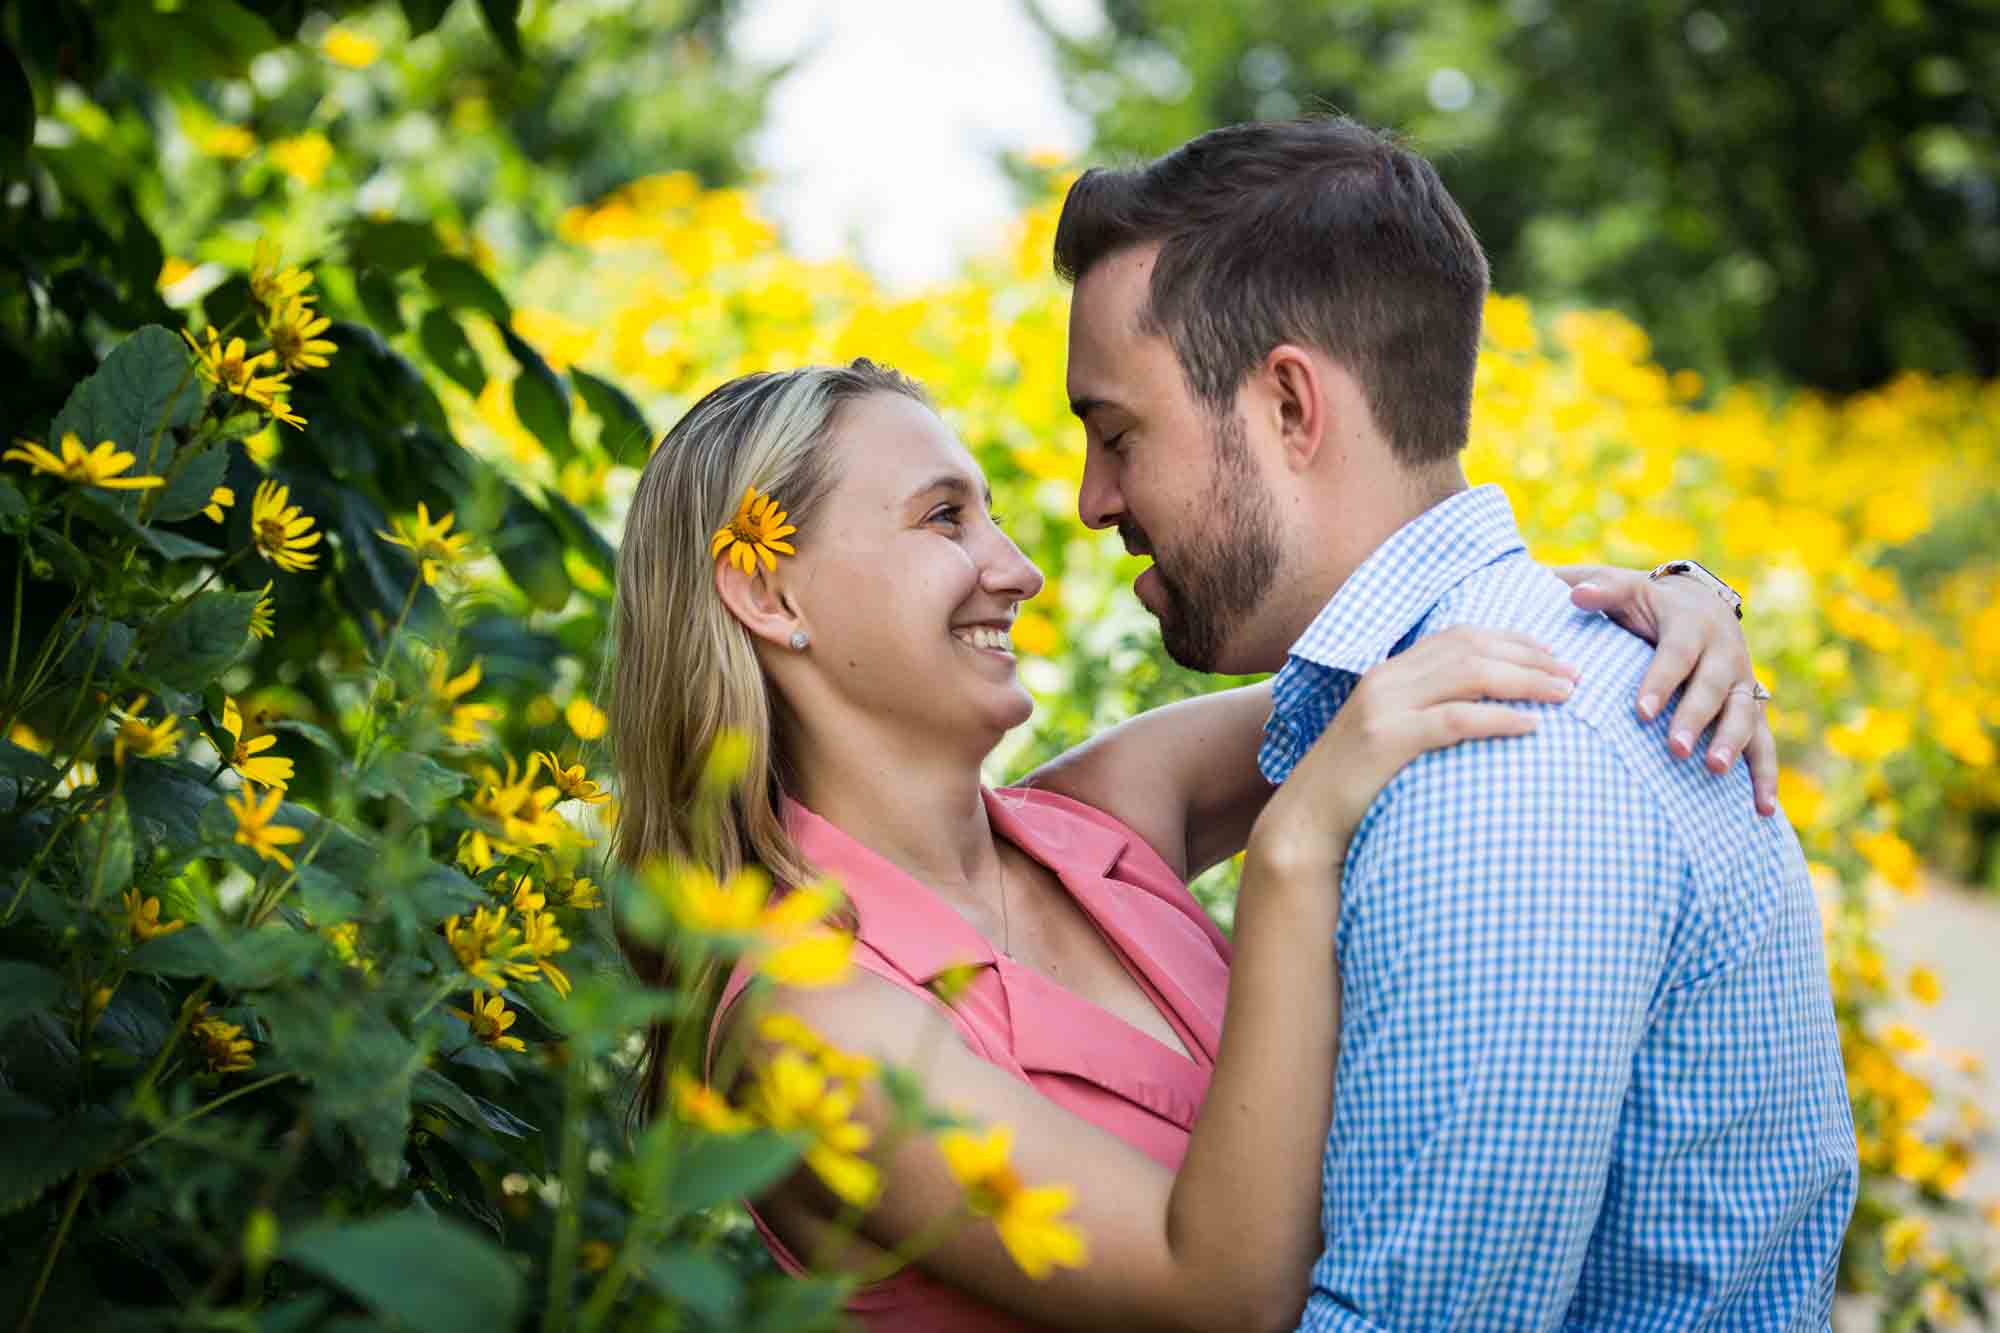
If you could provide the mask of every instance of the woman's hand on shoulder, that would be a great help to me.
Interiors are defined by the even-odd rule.
[[[1657,651],[1640,684],[1636,706],[1639,716],[1651,722],[1677,689],[1682,693],[1668,730],[1670,750],[1678,757],[1690,756],[1699,737],[1713,725],[1714,732],[1703,760],[1711,772],[1725,773],[1740,754],[1748,763],[1756,808],[1765,816],[1775,814],[1779,766],[1774,736],[1757,693],[1758,685],[1742,624],[1732,608],[1705,585],[1680,574],[1652,580],[1645,572],[1608,566],[1576,565],[1551,569],[1572,588],[1572,602],[1581,609],[1600,611],[1630,632],[1656,645]]]
[[[1426,638],[1365,672],[1329,727],[1305,755],[1259,817],[1250,839],[1251,855],[1292,865],[1338,863],[1356,826],[1383,787],[1404,765],[1422,753],[1468,740],[1526,734],[1536,729],[1536,715],[1499,701],[1559,703],[1569,698],[1577,673],[1534,638],[1512,631],[1460,626]]]

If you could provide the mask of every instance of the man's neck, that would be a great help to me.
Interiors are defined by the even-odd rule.
[[[1282,666],[1292,647],[1356,572],[1402,528],[1443,501],[1470,488],[1456,457],[1448,462],[1424,470],[1396,466],[1373,485],[1338,488],[1323,496],[1308,531],[1333,535],[1331,540],[1296,542],[1290,568],[1267,600],[1259,657],[1272,664],[1260,669],[1275,670]]]

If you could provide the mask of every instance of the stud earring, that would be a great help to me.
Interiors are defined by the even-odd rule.
[[[795,630],[791,635],[789,641],[790,646],[793,650],[803,652],[809,645],[810,639],[804,630]]]

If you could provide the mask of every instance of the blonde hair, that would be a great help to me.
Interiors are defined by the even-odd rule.
[[[751,636],[716,594],[711,537],[732,518],[749,485],[772,497],[799,529],[792,542],[811,543],[814,516],[836,481],[829,438],[841,405],[882,392],[930,402],[918,383],[887,367],[859,358],[852,365],[754,373],[729,381],[703,397],[668,432],[643,470],[627,516],[618,558],[607,708],[620,807],[611,846],[617,862],[634,871],[660,860],[700,864],[724,879],[753,864],[782,886],[802,884],[814,876],[784,828],[781,810],[784,765],[783,710],[761,671]],[[732,733],[747,741],[748,767],[719,824],[696,827],[705,763],[719,738]],[[643,981],[662,986],[674,983],[669,959],[621,931],[619,944]],[[634,1108],[643,1116],[653,1111],[667,1034],[656,1027],[648,1043]],[[711,1001],[719,979],[712,971],[684,981]]]

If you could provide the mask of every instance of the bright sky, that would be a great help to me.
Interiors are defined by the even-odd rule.
[[[1062,99],[1048,46],[1016,0],[754,0],[737,24],[741,53],[758,61],[799,60],[799,66],[774,92],[767,126],[752,150],[768,177],[762,198],[798,251],[817,258],[851,250],[894,285],[911,286],[949,274],[960,256],[992,244],[1017,205],[995,160],[1001,149],[1079,152],[1087,136],[1085,121]],[[1057,0],[1047,6],[1070,31],[1087,31],[1100,21],[1097,0]]]

